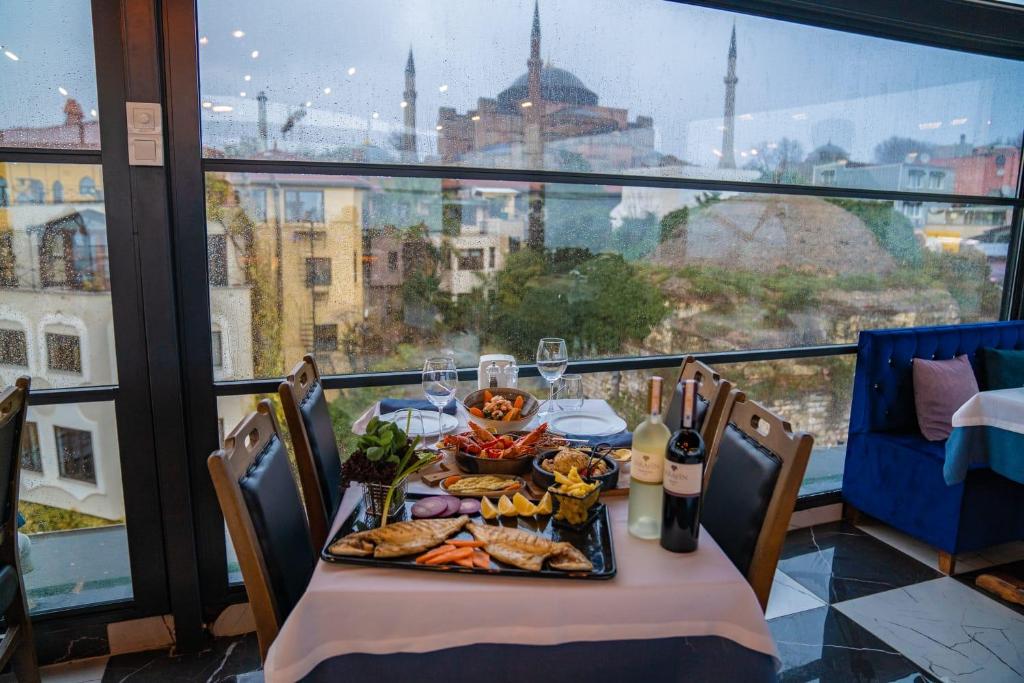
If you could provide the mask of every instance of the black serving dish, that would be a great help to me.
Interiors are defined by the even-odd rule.
[[[561,579],[603,580],[612,579],[617,572],[609,515],[606,507],[601,504],[593,506],[596,511],[592,523],[580,530],[554,525],[552,516],[503,518],[488,522],[478,513],[469,516],[472,522],[521,529],[555,541],[567,542],[579,549],[594,564],[590,572],[559,571],[547,568],[534,572],[503,564],[492,558],[491,567],[486,569],[416,564],[414,555],[399,558],[379,559],[368,557],[337,556],[329,552],[330,545],[350,533],[376,528],[379,520],[369,517],[361,501],[322,550],[321,557],[328,562],[368,566],[457,573]],[[413,504],[429,495],[421,494],[407,494],[403,510],[390,520],[389,524],[412,519],[410,510]],[[472,539],[472,535],[467,531],[462,531],[451,539]]]
[[[533,460],[532,469],[532,479],[535,485],[545,490],[556,484],[553,473],[544,469],[541,463],[545,460],[554,457],[558,452],[558,448],[540,452]],[[582,477],[587,481],[596,481],[601,483],[602,491],[608,491],[617,488],[619,479],[620,469],[618,462],[608,454],[601,458],[609,469],[605,474],[593,477]],[[586,451],[586,448],[580,450]]]

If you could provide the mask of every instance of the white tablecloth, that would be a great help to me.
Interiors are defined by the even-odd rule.
[[[283,626],[268,654],[263,670],[268,683],[290,683],[305,676],[322,660],[353,653],[385,654],[399,652],[416,653],[480,643],[509,643],[548,645],[581,641],[625,640],[708,635],[729,639],[747,648],[779,658],[756,597],[740,573],[706,532],[702,532],[698,552],[678,555],[662,550],[656,541],[641,541],[626,533],[627,499],[606,499],[611,517],[618,573],[611,581],[581,581],[445,574],[396,569],[379,569],[319,562],[307,590]],[[358,502],[359,494],[354,487],[345,496],[331,535]]]
[[[955,412],[952,418],[952,427],[987,426],[1024,434],[1024,387],[998,390],[983,391],[976,394]]]

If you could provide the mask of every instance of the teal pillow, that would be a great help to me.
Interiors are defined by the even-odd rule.
[[[984,348],[979,351],[985,390],[992,390],[1024,387],[1024,350],[1007,350],[992,348]]]

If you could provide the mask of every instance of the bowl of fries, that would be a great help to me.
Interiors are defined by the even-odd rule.
[[[512,388],[496,388],[492,389],[482,389],[469,394],[463,401],[470,421],[498,435],[524,430],[539,410],[540,404],[537,399],[527,392]]]
[[[584,480],[579,474],[576,469],[572,468],[567,476],[557,472],[555,476],[556,484],[548,488],[555,505],[554,514],[554,523],[577,529],[582,528],[593,522],[595,507],[601,492],[601,483]]]

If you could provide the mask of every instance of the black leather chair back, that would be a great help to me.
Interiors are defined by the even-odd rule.
[[[340,504],[342,496],[341,487],[341,459],[322,385],[318,378],[299,405],[299,413],[304,423],[326,510],[328,520],[333,519]]]
[[[676,385],[666,414],[663,421],[668,428],[673,433],[681,428],[683,389],[682,381],[678,381]],[[710,404],[706,399],[698,394],[696,405],[696,416],[695,429],[699,432],[703,433],[704,422],[707,416]]]
[[[238,481],[265,562],[270,585],[276,599],[279,622],[283,622],[295,605],[307,586],[315,566],[316,556],[310,539],[303,506],[289,465],[287,449],[279,436],[275,433]]]
[[[702,505],[701,523],[745,577],[749,571],[754,552],[783,464],[780,459],[730,423],[723,433]]]

